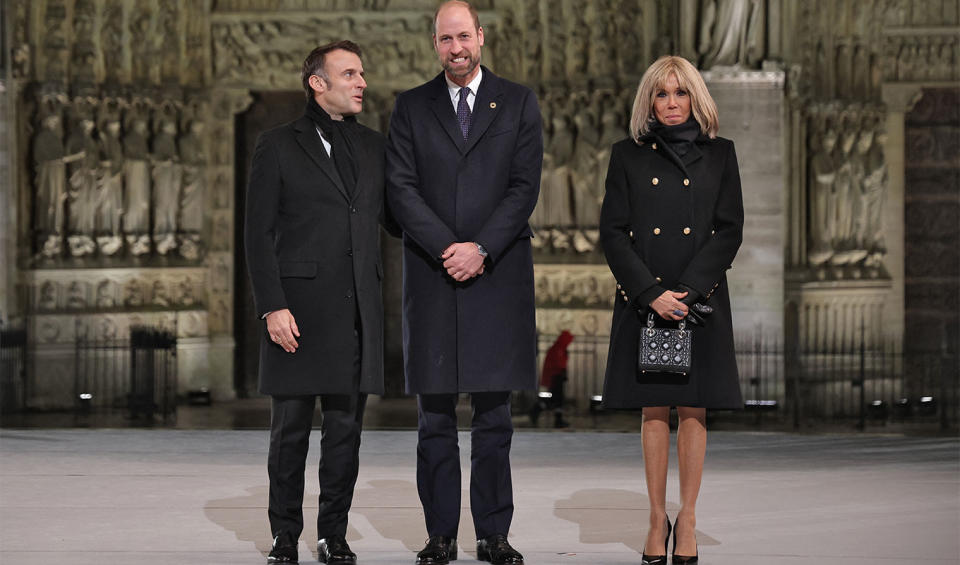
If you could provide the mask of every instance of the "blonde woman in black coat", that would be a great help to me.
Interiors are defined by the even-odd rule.
[[[695,506],[700,488],[706,444],[705,409],[733,409],[742,407],[735,356],[730,306],[725,271],[730,268],[742,240],[743,208],[737,159],[732,141],[718,137],[718,116],[716,106],[696,68],[682,57],[666,56],[653,63],[641,79],[633,107],[629,138],[613,145],[600,221],[601,243],[609,265],[618,283],[603,399],[607,408],[643,410],[642,443],[650,509],[650,523],[642,563],[666,564],[671,530],[674,538],[672,563],[695,563],[697,559]],[[654,312],[659,324],[676,327],[681,319],[693,324],[692,367],[687,375],[638,371],[638,342],[649,312]],[[672,525],[666,511],[666,486],[669,452],[669,412],[676,405],[679,418],[677,441],[681,508]]]

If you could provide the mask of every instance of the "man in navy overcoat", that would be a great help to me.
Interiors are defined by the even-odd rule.
[[[522,557],[506,542],[513,511],[509,455],[512,433],[509,391],[536,388],[536,351],[533,264],[528,220],[537,202],[542,159],[541,115],[532,90],[503,79],[479,65],[483,35],[475,10],[466,2],[447,2],[436,10],[434,44],[444,71],[427,83],[399,95],[391,121],[387,153],[387,200],[403,232],[403,338],[407,391],[418,395],[419,417],[417,479],[429,540],[416,559],[419,565],[442,564],[456,558],[461,485],[455,408],[459,393],[472,393],[470,502],[478,543],[478,558],[495,563],[522,564]]]

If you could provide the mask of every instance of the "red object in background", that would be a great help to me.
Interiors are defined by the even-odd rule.
[[[541,374],[540,385],[549,388],[552,386],[554,377],[567,369],[568,359],[567,348],[574,339],[574,335],[567,330],[563,330],[551,347],[547,351]]]

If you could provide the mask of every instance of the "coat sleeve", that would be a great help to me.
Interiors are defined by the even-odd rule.
[[[713,214],[713,233],[689,263],[678,280],[708,298],[718,286],[725,271],[730,268],[742,242],[744,216],[741,185],[737,159],[733,142],[729,142],[729,146],[722,173],[720,189]]]
[[[609,266],[624,294],[635,307],[644,307],[667,290],[659,286],[656,279],[634,248],[632,239],[629,234],[634,229],[631,225],[631,219],[634,214],[629,195],[629,186],[620,146],[614,144],[605,183],[606,187],[600,215],[600,242]],[[643,205],[637,202],[632,205]]]
[[[247,191],[244,233],[244,248],[253,290],[256,312],[259,319],[268,312],[288,308],[280,281],[278,260],[274,246],[276,223],[279,210],[279,196],[282,183],[276,149],[267,136],[261,135],[258,139],[253,158]]]
[[[457,241],[455,234],[437,215],[426,202],[420,192],[416,153],[410,116],[405,104],[404,97],[400,95],[397,99],[390,122],[386,156],[387,208],[399,227],[432,257],[438,260],[444,250],[452,243]]]
[[[489,254],[487,261],[494,263],[509,245],[513,243],[528,225],[529,219],[536,205],[539,194],[543,153],[543,144],[540,111],[533,91],[527,90],[521,113],[517,141],[513,151],[510,167],[506,194],[474,238],[481,244]]]

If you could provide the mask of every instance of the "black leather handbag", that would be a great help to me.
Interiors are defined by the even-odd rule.
[[[678,373],[685,376],[690,372],[692,360],[692,330],[686,328],[685,320],[680,321],[677,328],[655,328],[654,313],[648,313],[646,327],[641,332],[639,341],[638,366],[640,372]]]

